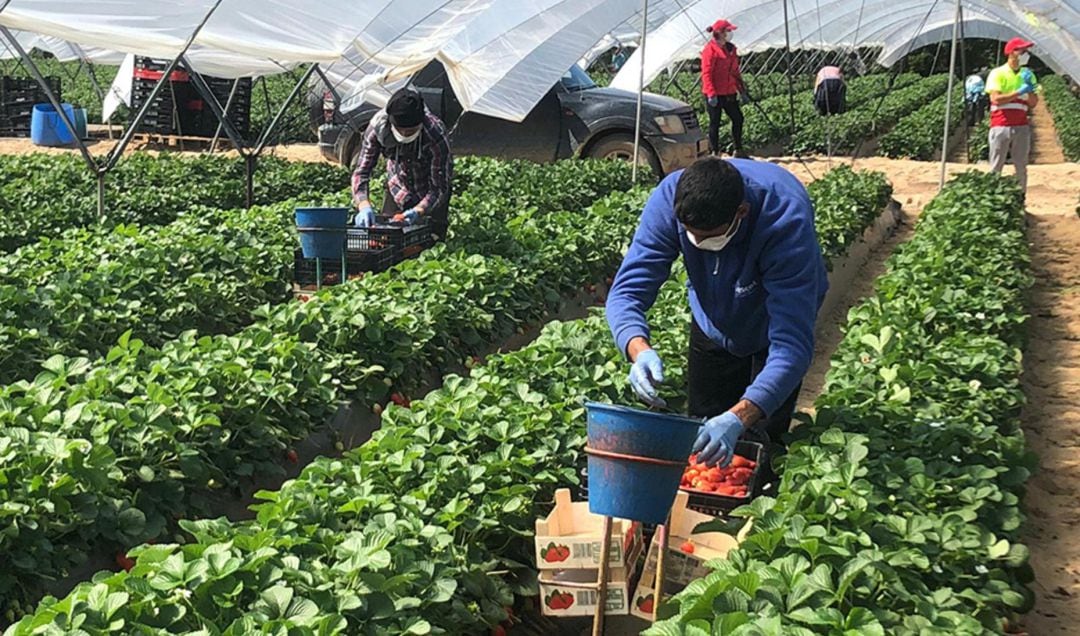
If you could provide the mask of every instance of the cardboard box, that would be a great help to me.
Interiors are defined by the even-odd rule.
[[[546,518],[536,521],[535,532],[536,563],[539,570],[595,569],[599,567],[603,525],[603,517],[589,512],[587,502],[572,502],[569,489],[558,489],[556,493],[556,506]],[[609,567],[614,568],[625,568],[630,562],[631,550],[635,542],[641,543],[641,523],[620,519],[613,519]]]
[[[542,570],[539,575],[541,611],[543,615],[555,617],[577,617],[594,615],[599,596],[597,589],[599,569],[568,569],[564,570]],[[613,616],[630,614],[630,594],[636,583],[635,575],[641,560],[644,546],[638,534],[638,540],[630,545],[626,565],[622,567],[610,568],[606,599],[606,615]]]
[[[693,534],[693,529],[699,524],[715,520],[716,518],[687,508],[689,496],[686,492],[680,492],[676,498],[671,512],[665,568],[664,597],[668,598],[681,590],[692,581],[705,576],[710,572],[704,563],[717,558],[723,558],[744,539],[750,528],[750,523],[745,524],[736,536],[720,532]],[[653,620],[655,580],[659,545],[659,531],[654,534],[649,546],[644,568],[635,590],[631,610],[632,615],[648,620]],[[687,542],[693,543],[693,553],[682,552],[681,546]]]

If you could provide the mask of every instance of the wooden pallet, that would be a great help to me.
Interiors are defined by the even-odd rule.
[[[149,133],[141,132],[133,135],[132,142],[144,146],[157,146],[184,150],[185,144],[200,149],[205,149],[213,142],[213,138],[182,135],[171,135],[156,133]],[[231,149],[233,144],[224,134],[217,139],[218,148]]]

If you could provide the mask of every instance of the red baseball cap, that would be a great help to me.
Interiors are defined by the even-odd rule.
[[[709,26],[706,30],[710,32],[715,32],[724,30],[729,31],[733,31],[737,29],[735,25],[724,19],[718,19],[713,25]]]
[[[1033,47],[1034,43],[1018,37],[1009,40],[1004,47],[1004,53],[1008,55],[1015,51],[1021,51]]]

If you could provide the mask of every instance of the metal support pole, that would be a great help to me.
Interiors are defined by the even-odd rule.
[[[644,0],[639,52],[639,82],[636,109],[634,144],[634,152],[632,166],[632,183],[637,184],[638,167],[640,146],[642,105],[644,85],[646,43],[648,23],[648,16],[649,0]]]
[[[268,144],[272,134],[275,132],[288,109],[307,84],[314,73],[319,72],[319,64],[312,64],[294,87],[290,94],[285,101],[279,108],[278,112],[262,135],[258,141],[254,151],[257,156]]]
[[[257,153],[247,153],[243,155],[245,162],[245,183],[246,187],[245,196],[246,206],[249,210],[254,204],[254,197],[253,178],[256,166],[257,158]]]
[[[33,77],[39,84],[45,93],[50,103],[54,108],[73,138],[85,161],[92,171],[98,171],[98,165],[91,153],[80,137],[74,123],[64,110],[61,103],[32,59],[10,31],[4,26],[0,26],[0,31],[20,56]]]
[[[232,107],[237,92],[239,87],[240,78],[234,79],[234,81],[224,108],[226,116],[228,114]],[[222,124],[219,122],[217,126],[209,148],[208,152],[212,153],[216,147],[222,131]]]
[[[95,172],[97,184],[97,207],[99,221],[105,218],[105,180],[106,172],[100,169]]]
[[[179,54],[170,63],[163,72],[162,78],[158,80],[144,104],[131,122],[123,137],[110,154],[104,169],[107,171],[112,169],[116,164],[133,137],[140,124],[165,83],[194,42],[197,36],[220,5],[223,0],[217,0],[208,11],[189,37]]]
[[[948,147],[952,102],[955,80],[955,70],[959,28],[962,17],[962,0],[956,0],[956,15],[953,26],[950,58],[949,77],[947,95],[945,120],[943,133],[941,165],[939,184],[939,189],[944,187],[947,171]]]
[[[229,120],[222,106],[202,76],[194,70],[183,54],[180,59],[183,63],[197,89],[219,121],[219,125],[224,127],[226,134],[239,152],[243,154],[247,146],[245,141]]]
[[[790,34],[788,10],[788,0],[784,0],[783,5],[784,26],[785,38],[785,71],[787,75],[790,114],[791,134],[793,138],[796,133],[796,127],[793,80],[791,72],[791,53]]]
[[[611,544],[612,517],[605,515],[603,525],[597,587],[597,603],[594,614],[592,630],[592,636],[602,636],[604,629],[609,571],[609,556]]]

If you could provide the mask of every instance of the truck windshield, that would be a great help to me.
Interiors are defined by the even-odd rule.
[[[585,71],[575,64],[562,76],[561,83],[564,89],[569,92],[573,92],[595,88],[596,84]]]

